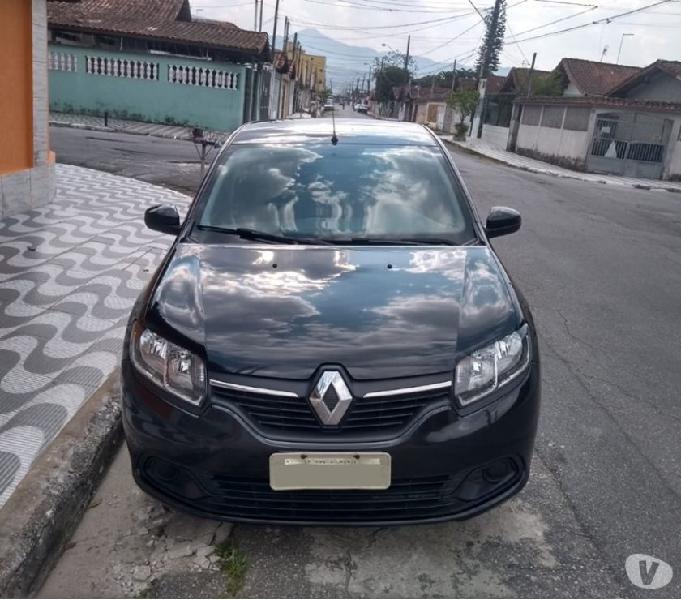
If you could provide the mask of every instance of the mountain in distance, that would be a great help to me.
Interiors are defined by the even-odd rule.
[[[298,39],[306,53],[327,56],[327,84],[333,83],[334,90],[339,91],[352,83],[356,83],[357,78],[368,77],[370,66],[374,63],[374,59],[384,56],[389,50],[379,51],[368,47],[351,45],[334,39],[314,29],[304,29],[298,32]],[[441,64],[428,58],[415,55],[414,59],[417,77],[434,71],[443,70],[447,67],[438,68]],[[282,39],[277,39],[277,48],[282,48]],[[404,52],[406,49],[395,48]],[[391,44],[394,48],[396,44]]]
[[[338,92],[342,91],[349,85],[355,85],[359,77],[361,83],[362,77],[368,77],[370,66],[374,64],[374,59],[383,57],[388,51],[388,47],[383,52],[364,46],[356,46],[336,40],[312,28],[298,31],[298,40],[307,53],[327,56],[327,85],[333,83],[334,91]],[[416,69],[415,77],[420,77],[445,70],[447,66],[426,57],[413,56]],[[497,75],[507,75],[510,67],[501,67],[496,71]],[[281,49],[284,40],[277,35],[277,48]],[[459,66],[472,68],[474,63]],[[395,48],[403,51],[407,49]]]

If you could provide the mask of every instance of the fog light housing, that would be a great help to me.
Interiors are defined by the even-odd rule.
[[[475,469],[468,475],[457,489],[455,495],[458,499],[469,502],[477,501],[487,496],[497,493],[518,479],[520,473],[520,469],[516,461],[510,458],[504,458]]]

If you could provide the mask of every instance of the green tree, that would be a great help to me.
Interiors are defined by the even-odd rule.
[[[433,79],[436,87],[442,87],[451,88],[452,82],[452,70],[447,71],[442,71],[433,75],[428,75],[414,80],[414,84],[418,85],[424,88],[428,88],[433,86]],[[457,80],[477,77],[477,73],[471,69],[464,67],[457,70]]]
[[[379,102],[386,102],[394,100],[393,88],[405,85],[409,82],[410,76],[408,72],[402,67],[384,64],[382,68],[379,67],[376,73],[375,94],[375,99]]]
[[[459,112],[460,120],[456,127],[456,136],[459,140],[464,138],[468,127],[465,123],[465,119],[472,116],[476,109],[479,99],[479,93],[475,90],[459,90],[461,91],[451,93],[446,104],[453,110]]]
[[[500,0],[498,13],[493,8],[484,18],[487,29],[484,41],[479,50],[478,59],[476,65],[476,70],[479,74],[482,67],[482,79],[487,78],[489,74],[495,72],[500,67],[500,56],[503,48],[506,24],[506,0]]]
[[[532,88],[532,94],[536,96],[561,96],[563,93],[563,89],[561,79],[559,74],[554,72],[547,75],[539,76],[535,75],[533,79]]]
[[[380,69],[381,67],[392,66],[398,67],[404,69],[406,54],[394,51],[392,51],[379,58],[378,57],[374,59],[375,68]],[[414,59],[411,55],[408,62],[408,71],[412,72],[414,68]]]

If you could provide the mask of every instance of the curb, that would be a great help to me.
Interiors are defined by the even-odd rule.
[[[120,400],[119,372],[115,371],[83,405],[72,419],[32,466],[29,472],[0,511],[0,538],[3,542],[2,555],[0,559],[0,597],[26,597],[38,589],[43,582],[79,523],[122,440]]]
[[[159,133],[147,133],[124,128],[109,127],[105,126],[89,125],[78,123],[68,123],[53,121],[49,121],[50,126],[70,128],[91,131],[109,133],[122,133],[132,135],[155,137],[163,139],[169,139],[187,141],[192,141],[191,136],[179,136],[163,135]]]
[[[467,153],[476,155],[506,166],[527,172],[559,178],[568,179],[590,183],[595,183],[607,185],[615,185],[647,191],[664,191],[674,193],[681,193],[681,189],[674,187],[667,187],[663,185],[647,185],[636,183],[617,183],[602,179],[593,180],[589,179],[585,179],[576,175],[560,173],[546,169],[536,168],[524,165],[519,165],[484,153],[461,142],[452,140],[444,139],[438,136],[446,144],[454,146]]]

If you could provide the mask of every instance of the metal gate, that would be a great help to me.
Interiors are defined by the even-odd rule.
[[[600,173],[606,173],[638,178],[661,179],[664,167],[664,159],[673,124],[671,120],[651,114],[622,112],[624,113],[603,113],[597,115],[593,138],[587,162],[588,170]]]
[[[270,119],[270,98],[272,82],[272,75],[270,71],[262,69],[260,72],[259,84],[260,90],[259,113],[258,120],[265,121]]]

